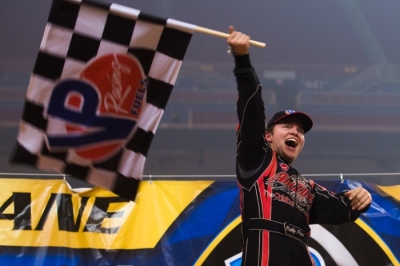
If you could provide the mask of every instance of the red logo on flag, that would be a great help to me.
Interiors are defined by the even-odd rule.
[[[102,57],[98,58],[91,62],[81,74],[81,78],[93,82],[98,91],[101,96],[101,101],[98,110],[98,115],[113,115],[136,119],[140,116],[142,104],[145,99],[145,93],[148,81],[145,77],[140,64],[134,57],[121,54],[109,54]],[[99,144],[92,147],[76,150],[77,154],[84,158],[94,160],[102,157],[120,148],[124,142],[123,140],[113,142],[104,144]],[[67,125],[67,132],[73,132],[74,128]]]
[[[132,56],[121,54],[108,54],[91,61],[80,75],[81,80],[63,80],[55,87],[49,105],[48,114],[53,117],[61,118],[64,122],[66,134],[56,135],[49,133],[48,138],[50,148],[59,149],[72,149],[84,159],[97,160],[106,158],[120,149],[131,134],[141,113],[143,105],[146,99],[146,92],[148,80],[145,76],[139,61]]]
[[[140,64],[134,57],[122,54],[109,54],[102,57],[98,58],[91,62],[81,74],[81,78],[91,81],[98,89],[102,99],[101,104],[99,107],[99,114],[114,114],[120,116],[130,117],[135,119],[139,117],[143,100],[144,100],[146,87],[148,82],[144,75]]]

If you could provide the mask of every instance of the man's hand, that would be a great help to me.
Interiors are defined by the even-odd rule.
[[[369,192],[363,188],[362,187],[358,187],[350,191],[345,192],[344,195],[350,199],[351,201],[352,210],[356,210],[360,211],[366,207],[372,202],[372,198]]]
[[[233,26],[229,26],[229,34],[230,34],[227,40],[228,45],[231,46],[232,51],[233,49],[233,54],[242,55],[247,54],[249,53],[250,45],[249,40],[250,42],[250,37],[247,35],[240,32],[235,31]]]

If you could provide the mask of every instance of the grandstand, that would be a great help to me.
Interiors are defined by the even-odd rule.
[[[379,74],[385,70],[377,66],[350,66],[290,65],[256,65],[264,88],[263,95],[266,107],[266,114],[270,115],[280,107],[279,99],[289,100],[291,96],[296,110],[302,110],[310,113],[314,120],[315,127],[307,136],[306,146],[297,163],[304,174],[371,173],[391,173],[400,172],[400,167],[397,163],[400,157],[400,144],[397,135],[400,131],[400,82],[396,79],[383,79]],[[149,153],[144,174],[161,175],[169,174],[182,175],[196,174],[209,175],[234,175],[234,159],[236,115],[235,111],[236,91],[230,63],[203,64],[189,61],[184,63]],[[2,134],[0,154],[1,158],[1,167],[4,172],[35,172],[34,169],[17,166],[10,166],[7,161],[14,145],[29,79],[32,62],[2,62],[0,69],[0,89],[2,96],[0,100],[0,123]],[[359,176],[360,180],[386,184],[399,183],[399,178],[395,176]],[[395,71],[399,66],[390,66]],[[289,88],[288,94],[281,92]]]
[[[400,30],[398,26],[400,1],[290,1],[238,1],[229,5],[222,1],[194,1],[136,2],[134,8],[165,17],[169,17],[217,30],[225,31],[229,25],[233,25],[239,30],[249,33],[253,39],[267,43],[266,50],[255,48],[251,50],[252,60],[264,88],[263,96],[266,104],[266,114],[270,115],[279,109],[295,109],[309,112],[314,119],[315,127],[307,136],[305,149],[296,164],[302,173],[316,174],[323,173],[391,173],[400,172],[400,141],[398,137],[400,130],[400,54],[398,50],[400,43]],[[235,112],[236,93],[232,59],[226,52],[226,42],[216,37],[194,34],[175,86],[148,155],[145,174],[234,174],[235,136],[236,117]],[[51,2],[35,0],[22,4],[17,1],[4,3],[3,25],[13,25],[1,28],[2,46],[0,53],[0,126],[2,135],[0,150],[0,167],[5,172],[29,172],[35,170],[18,166],[11,167],[7,162],[16,138],[25,95]],[[360,177],[360,180],[370,180],[382,184],[399,184],[400,177]],[[120,0],[119,4],[133,6],[132,1]],[[19,17],[24,17],[24,25],[20,23]]]

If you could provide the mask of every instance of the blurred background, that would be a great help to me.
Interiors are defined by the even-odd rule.
[[[339,178],[342,172],[344,178],[372,182],[383,185],[392,185],[400,183],[400,85],[400,16],[400,0],[348,0],[299,1],[289,0],[270,1],[252,0],[198,0],[122,0],[102,1],[108,3],[112,2],[138,9],[144,12],[163,17],[172,18],[200,26],[224,32],[232,25],[238,30],[247,33],[254,40],[267,43],[267,48],[251,47],[251,58],[262,84],[267,118],[282,108],[308,112],[314,118],[314,127],[306,136],[306,146],[294,165],[303,174],[317,180]],[[206,178],[234,180],[235,168],[236,85],[233,73],[233,59],[228,53],[225,39],[199,33],[194,33],[174,89],[149,151],[144,174],[148,176],[170,176],[200,179]],[[15,143],[26,92],[51,5],[52,0],[0,0],[0,173],[38,173],[35,169],[18,165],[10,165],[8,161]]]

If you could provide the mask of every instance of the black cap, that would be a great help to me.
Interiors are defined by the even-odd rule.
[[[280,111],[274,114],[274,115],[268,123],[267,126],[268,130],[270,128],[281,120],[287,117],[293,117],[300,121],[303,127],[304,131],[304,133],[308,132],[312,127],[313,126],[313,122],[311,118],[306,114],[301,112],[297,112],[293,110],[283,110],[285,111]]]

